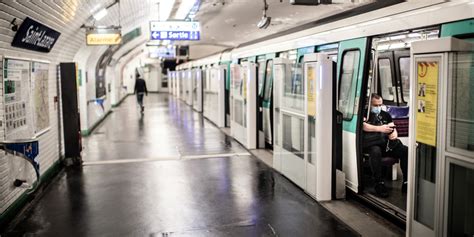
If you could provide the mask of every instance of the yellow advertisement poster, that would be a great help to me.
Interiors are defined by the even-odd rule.
[[[247,88],[248,78],[247,73],[247,69],[246,67],[243,71],[242,69],[242,96],[244,100],[244,102],[246,101],[247,97]]]
[[[416,96],[417,100],[416,132],[416,141],[422,143],[433,146],[436,146],[437,120],[437,109],[438,89],[439,67],[439,60],[435,59],[417,61],[417,85]]]
[[[307,64],[307,68],[306,72],[307,76],[307,112],[309,116],[315,116],[316,114],[316,90],[315,83],[316,85],[315,73],[315,69],[312,64]]]

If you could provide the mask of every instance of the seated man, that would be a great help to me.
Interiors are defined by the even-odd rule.
[[[363,129],[364,133],[378,132],[383,134],[396,145],[392,147],[387,146],[387,142],[382,142],[378,145],[376,145],[365,147],[365,151],[370,155],[370,164],[375,183],[375,187],[374,188],[377,195],[381,197],[388,197],[388,193],[383,181],[381,173],[381,157],[392,157],[400,160],[400,165],[403,175],[403,180],[402,191],[406,193],[407,183],[407,169],[408,147],[397,141],[398,135],[390,114],[380,109],[383,104],[383,100],[382,97],[374,93],[371,97],[371,109],[368,120],[364,118]]]

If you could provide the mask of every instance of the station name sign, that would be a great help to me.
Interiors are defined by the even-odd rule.
[[[86,44],[90,46],[101,45],[117,45],[121,43],[122,39],[121,32],[120,30],[112,29],[91,29],[86,32]]]
[[[60,35],[60,33],[28,17],[22,22],[22,23],[15,35],[11,44],[11,46],[42,52],[50,52]]]
[[[151,40],[171,40],[175,41],[184,40],[191,40],[195,41],[200,40],[200,31],[201,31],[199,22],[177,21],[150,21],[150,34]]]

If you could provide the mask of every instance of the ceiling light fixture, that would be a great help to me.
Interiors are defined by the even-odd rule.
[[[101,20],[104,17],[108,14],[108,12],[106,8],[104,8],[102,9],[93,15],[93,18],[97,21]]]
[[[115,0],[114,2],[106,6],[89,17],[86,21],[87,22],[92,23],[92,25],[86,25],[86,23],[82,25],[81,24],[81,28],[85,28],[89,30],[100,29],[100,28],[121,30],[121,9],[120,0]],[[113,25],[109,26],[95,26],[96,22],[102,19],[108,14],[108,10],[116,4],[118,4],[118,26]],[[98,7],[97,5],[94,9]]]
[[[271,21],[271,17],[267,17],[266,12],[267,11],[269,6],[266,1],[267,0],[263,0],[264,4],[263,13],[263,15],[261,19],[257,24],[257,27],[260,29],[265,29],[270,25]]]
[[[176,18],[179,19],[185,19],[191,10],[194,6],[196,2],[196,0],[182,0],[178,9],[176,13]]]

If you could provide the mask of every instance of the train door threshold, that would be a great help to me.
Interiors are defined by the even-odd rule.
[[[273,154],[272,150],[266,149],[251,149],[253,150],[249,150],[251,154],[255,156],[256,157],[267,165],[271,167],[273,167]]]
[[[219,129],[226,134],[228,136],[232,137],[230,127],[224,127]]]
[[[362,236],[405,236],[405,231],[367,207],[356,201],[351,199],[347,200],[334,200],[327,202],[320,202],[320,204],[337,217],[351,228]]]
[[[405,231],[403,229],[379,214],[369,207],[352,198],[345,200],[334,200],[318,203],[321,205],[351,228],[362,236],[372,236],[376,237],[383,236],[405,236]],[[273,168],[273,151],[266,149],[253,149],[248,152],[269,166]]]

